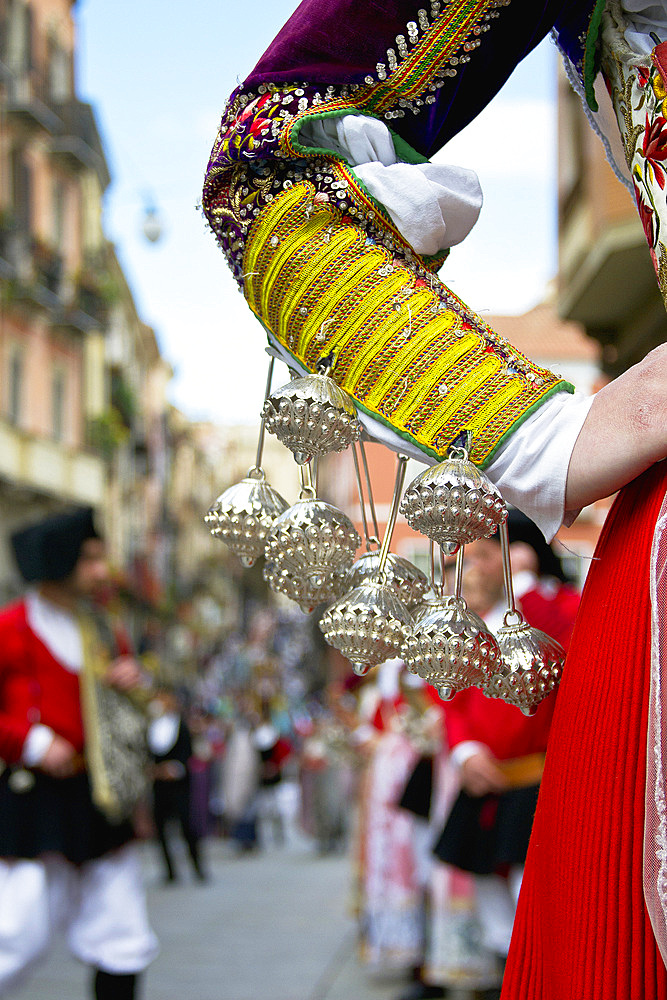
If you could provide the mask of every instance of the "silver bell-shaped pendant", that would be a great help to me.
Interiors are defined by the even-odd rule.
[[[501,699],[517,707],[527,716],[534,715],[541,701],[558,686],[562,672],[565,654],[561,645],[542,631],[528,625],[519,611],[514,609],[506,613],[503,627],[497,630],[496,636],[502,656],[494,671],[481,686],[487,696]]]
[[[442,597],[426,603],[415,612],[415,623],[406,638],[403,655],[408,669],[436,688],[443,700],[449,700],[459,691],[471,686],[481,686],[495,669],[500,659],[500,651],[497,641],[478,616],[468,610],[464,600],[457,597]]]
[[[356,672],[363,674],[373,667],[390,658],[400,655],[405,638],[405,629],[411,622],[409,610],[391,588],[375,580],[365,580],[326,610],[320,622],[320,627],[327,643],[338,649],[352,662]]]
[[[466,448],[457,448],[442,462],[427,469],[414,479],[405,492],[400,509],[410,526],[435,541],[449,555],[456,553],[460,546],[494,533],[498,526],[506,520],[507,512],[501,494],[484,473],[469,460]]]
[[[275,489],[268,484],[263,469],[254,466],[244,479],[230,487],[217,498],[204,517],[205,522],[214,536],[227,544],[246,567],[252,566],[257,558],[263,553],[268,532],[278,516],[288,509],[288,503]]]
[[[345,590],[346,576],[360,542],[360,537],[349,518],[337,508],[314,497],[303,497],[276,519],[266,539],[264,577],[270,587],[296,601],[304,612],[309,613],[319,604],[333,601]]]
[[[272,392],[265,401],[262,413],[267,430],[276,436],[293,454],[297,464],[306,464],[314,457],[345,449],[360,437],[361,429],[351,397],[338,386],[328,374],[315,373],[298,378]]]
[[[424,573],[407,560],[388,551],[383,571],[383,582],[409,610],[423,599],[429,588],[428,579]],[[358,587],[367,580],[379,580],[380,560],[380,550],[366,552],[359,557],[350,569],[348,576],[348,586],[352,589]]]

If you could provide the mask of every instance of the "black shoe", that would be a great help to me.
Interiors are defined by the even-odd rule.
[[[137,980],[137,974],[111,974],[98,969],[94,973],[93,992],[94,1000],[134,1000]]]
[[[439,1000],[446,997],[446,992],[443,987],[435,986],[417,982],[402,995],[398,1000]]]

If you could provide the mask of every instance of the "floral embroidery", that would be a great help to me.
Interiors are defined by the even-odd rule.
[[[271,132],[276,118],[282,106],[273,100],[271,93],[265,93],[250,101],[229,122],[226,130],[222,135],[216,152],[233,161],[239,159],[266,155],[266,139]]]
[[[663,100],[667,96],[667,92],[662,77],[658,72],[654,72],[651,83],[655,95],[658,100]]]
[[[660,161],[667,159],[667,133],[665,129],[667,121],[662,115],[656,116],[651,123],[647,112],[644,136],[642,146],[642,153],[646,160],[650,180],[651,178],[651,169],[658,185],[662,190],[665,186],[665,173]]]
[[[647,206],[642,197],[640,189],[635,182],[634,186],[635,196],[640,217],[649,247],[654,249],[657,241],[656,234],[654,228],[654,212],[652,207]],[[637,170],[635,176],[639,175]]]
[[[631,170],[635,199],[662,295],[667,306],[667,251],[664,244],[664,221],[667,217],[667,91],[665,80],[656,65],[638,66],[627,61],[612,44],[603,63],[606,80],[615,109],[628,165]]]

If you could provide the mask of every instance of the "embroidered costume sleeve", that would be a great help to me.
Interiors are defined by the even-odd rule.
[[[487,466],[509,435],[548,398],[571,387],[554,374],[531,363],[462,302],[435,276],[449,251],[427,256],[416,252],[340,151],[303,142],[303,126],[351,115],[373,117],[390,127],[397,158],[404,163],[422,163],[483,108],[520,60],[552,28],[582,78],[595,53],[596,23],[594,4],[548,0],[527,12],[516,0],[467,0],[422,7],[412,0],[360,4],[350,0],[304,1],[281,31],[246,82],[230,97],[212,153],[204,190],[203,208],[249,305],[276,346],[301,369],[313,371],[321,358],[334,357],[333,377],[353,397],[360,411],[433,459],[442,457],[465,430],[472,433],[472,459]]]

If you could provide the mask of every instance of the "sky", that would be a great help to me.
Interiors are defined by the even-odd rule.
[[[254,0],[242,4],[228,0],[182,0],[178,4],[154,0],[79,0],[74,9],[78,27],[77,87],[80,98],[94,104],[113,179],[105,201],[105,230],[117,249],[142,319],[155,328],[160,348],[176,372],[170,388],[170,400],[192,420],[210,420],[222,424],[257,423],[266,377],[265,335],[244,302],[198,209],[204,171],[226,97],[250,71],[298,0]],[[437,159],[476,169],[486,198],[480,219],[467,240],[453,251],[440,275],[460,297],[480,313],[522,313],[541,301],[556,270],[555,48],[547,40],[524,62],[484,113],[440,152]],[[151,245],[141,233],[145,208],[154,202],[165,226],[161,240]]]

